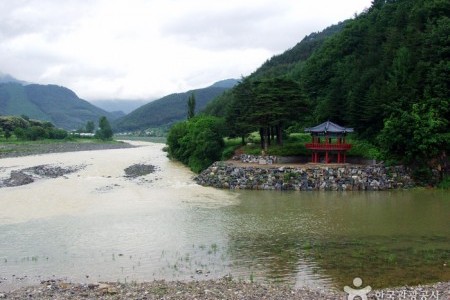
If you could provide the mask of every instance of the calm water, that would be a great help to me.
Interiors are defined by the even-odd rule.
[[[450,252],[450,195],[442,191],[424,190],[368,193],[227,191],[197,186],[192,180],[192,173],[179,164],[168,161],[159,144],[139,143],[141,148],[44,155],[0,160],[0,177],[6,177],[11,170],[42,164],[85,165],[83,170],[62,178],[38,181],[30,185],[0,189],[0,290],[55,277],[84,282],[113,280],[125,281],[163,279],[200,279],[217,278],[228,275],[246,280],[286,282],[298,286],[324,286],[340,288],[351,283],[354,277],[360,277],[372,288],[450,280],[449,262]],[[153,163],[160,170],[141,179],[130,180],[123,177],[125,168],[136,163]]]

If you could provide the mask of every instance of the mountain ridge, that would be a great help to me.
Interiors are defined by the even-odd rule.
[[[113,127],[115,131],[130,131],[141,130],[153,127],[157,127],[169,125],[186,118],[187,114],[187,100],[191,94],[194,94],[196,101],[196,112],[200,111],[211,101],[225,92],[238,83],[237,79],[226,79],[212,84],[211,86],[204,88],[196,89],[181,93],[175,93],[167,95],[159,99],[150,102],[136,109],[127,115],[113,122]]]
[[[111,120],[117,119],[115,113],[110,113],[93,105],[87,101],[80,98],[71,90],[65,87],[52,84],[48,85],[32,84],[21,84],[19,80],[2,83],[0,83],[0,114],[9,115],[26,115],[31,118],[52,122],[55,126],[69,130],[76,129],[85,125],[87,121],[92,121],[96,122],[101,116],[105,116]]]

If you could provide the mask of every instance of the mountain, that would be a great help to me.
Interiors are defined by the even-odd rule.
[[[140,100],[124,99],[125,100],[114,99],[108,100],[110,99],[106,100],[90,100],[89,102],[98,107],[110,112],[123,112],[123,115],[121,117],[142,106],[151,101],[147,100]]]
[[[27,82],[19,80],[11,76],[11,75],[0,72],[0,83],[15,83],[24,84],[28,84]]]
[[[319,49],[328,38],[340,32],[351,20],[347,20],[334,25],[330,26],[323,30],[324,31],[309,34],[293,47],[285,51],[284,53],[274,56],[268,60],[250,75],[246,78],[252,80],[257,80],[267,78],[271,78],[279,76],[285,76],[294,70],[296,66],[304,62],[318,49]],[[232,93],[233,89],[232,88],[229,92],[215,99],[208,104],[203,111],[204,113],[221,117],[225,116],[225,110],[233,95]]]
[[[127,131],[140,130],[152,127],[157,127],[171,124],[181,120],[186,119],[187,113],[187,100],[191,94],[195,94],[196,104],[196,112],[201,111],[209,102],[235,85],[238,81],[233,79],[218,82],[206,88],[198,89],[182,93],[178,93],[172,94],[151,102],[133,111],[124,117],[113,122],[113,127],[115,131]]]
[[[228,79],[220,81],[219,81],[210,86],[213,87],[217,87],[229,89],[234,87],[238,82],[238,80],[234,79]]]
[[[86,101],[79,98],[74,92],[67,88],[55,85],[41,85],[35,84],[23,85],[12,81],[7,83],[0,83],[0,114],[9,115],[26,115],[31,118],[48,121],[52,122],[55,126],[66,129],[76,129],[86,124],[86,122],[91,120],[97,122],[101,116],[105,116],[112,121],[117,118],[115,114],[110,113],[95,106]]]

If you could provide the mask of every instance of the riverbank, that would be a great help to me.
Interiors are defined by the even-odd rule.
[[[121,141],[101,142],[90,140],[84,140],[80,141],[37,141],[29,142],[7,143],[0,143],[0,159],[3,158],[19,157],[32,155],[67,152],[88,151],[100,150],[115,149],[132,148],[137,147]]]
[[[300,288],[296,290],[281,284],[273,284],[269,285],[239,281],[226,278],[218,280],[184,282],[176,281],[157,281],[141,283],[116,283],[77,284],[54,280],[41,282],[41,285],[26,287],[10,292],[0,293],[0,299],[71,299],[75,300],[82,299],[197,299],[253,299],[257,300],[266,299],[337,299],[346,299],[346,294],[342,291]],[[450,299],[450,281],[431,285],[411,287],[402,287],[372,291],[368,295],[368,299]]]
[[[260,166],[252,164],[247,166],[246,164],[230,162],[215,162],[215,163],[195,177],[194,180],[200,185],[228,189],[273,190],[294,190],[301,191],[324,190],[336,191],[371,190],[384,190],[410,188],[414,186],[414,182],[411,178],[408,170],[401,166],[388,167],[381,165],[360,166],[343,164],[339,165],[307,164],[297,166],[287,165],[278,165],[274,166],[266,164]]]

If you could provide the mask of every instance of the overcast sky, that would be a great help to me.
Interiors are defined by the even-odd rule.
[[[204,87],[222,79],[246,77],[273,55],[279,54],[292,47],[306,35],[348,18],[370,6],[371,0],[152,0],[0,0],[0,72],[7,73],[19,79],[34,83],[63,85],[75,91],[80,97],[88,100],[101,99],[154,99],[171,93]]]

